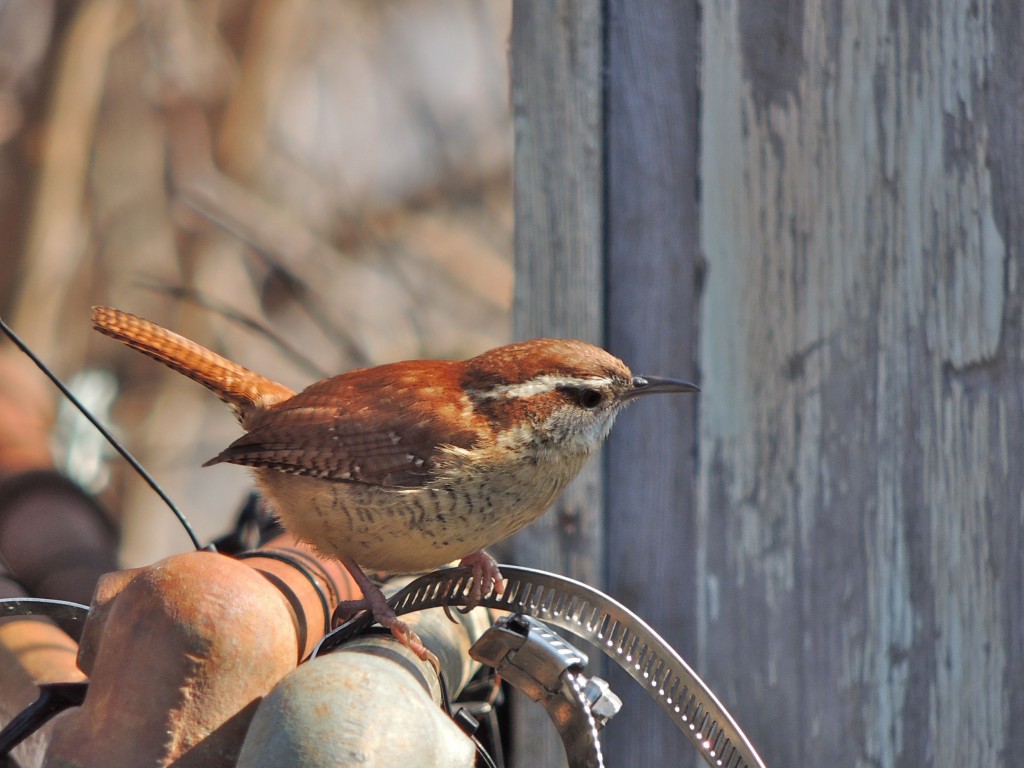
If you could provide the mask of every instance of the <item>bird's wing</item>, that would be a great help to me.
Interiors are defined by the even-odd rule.
[[[269,410],[248,432],[205,465],[226,462],[342,482],[354,482],[398,488],[414,488],[428,484],[439,472],[448,448],[472,448],[475,432],[467,428],[459,409],[440,409],[430,403],[416,400],[414,389],[392,386],[385,381],[370,399],[345,390],[345,380],[337,376],[334,382],[330,380],[314,385],[282,405]]]

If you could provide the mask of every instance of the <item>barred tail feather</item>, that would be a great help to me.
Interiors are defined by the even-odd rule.
[[[248,414],[292,397],[295,393],[287,387],[257,374],[196,343],[138,316],[108,307],[94,307],[92,311],[93,328],[158,361],[208,388],[231,407],[239,421],[244,423]]]

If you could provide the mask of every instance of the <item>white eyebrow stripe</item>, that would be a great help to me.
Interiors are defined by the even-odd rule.
[[[501,397],[516,398],[522,398],[553,391],[561,387],[604,387],[609,386],[613,383],[611,378],[586,378],[545,374],[521,383],[498,386],[488,390],[474,393],[488,399]]]

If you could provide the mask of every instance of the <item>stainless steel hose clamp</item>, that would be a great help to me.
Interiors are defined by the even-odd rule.
[[[504,565],[500,568],[506,580],[504,594],[485,596],[479,605],[507,612],[525,614],[567,631],[601,649],[647,691],[673,723],[686,735],[706,763],[714,768],[764,768],[764,764],[748,738],[718,699],[682,658],[641,619],[624,606],[598,590],[566,577],[526,568]],[[397,615],[433,607],[466,605],[472,574],[469,568],[441,569],[420,577],[388,599]],[[372,617],[364,612],[323,638],[311,656],[328,651],[372,625]]]

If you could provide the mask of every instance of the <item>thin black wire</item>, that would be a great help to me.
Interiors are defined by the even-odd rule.
[[[450,719],[455,720],[455,713],[453,713],[452,706],[445,678],[440,669],[436,667],[440,688],[442,709]],[[480,739],[474,734],[462,731],[471,739],[475,746],[477,755],[484,763],[484,768],[498,768],[496,763]]]
[[[54,384],[60,391],[100,433],[107,441],[144,480],[164,502],[178,519],[196,550],[204,549],[186,518],[147,471],[142,466],[139,462],[88,410],[73,394],[66,386],[0,317],[0,329]]]

